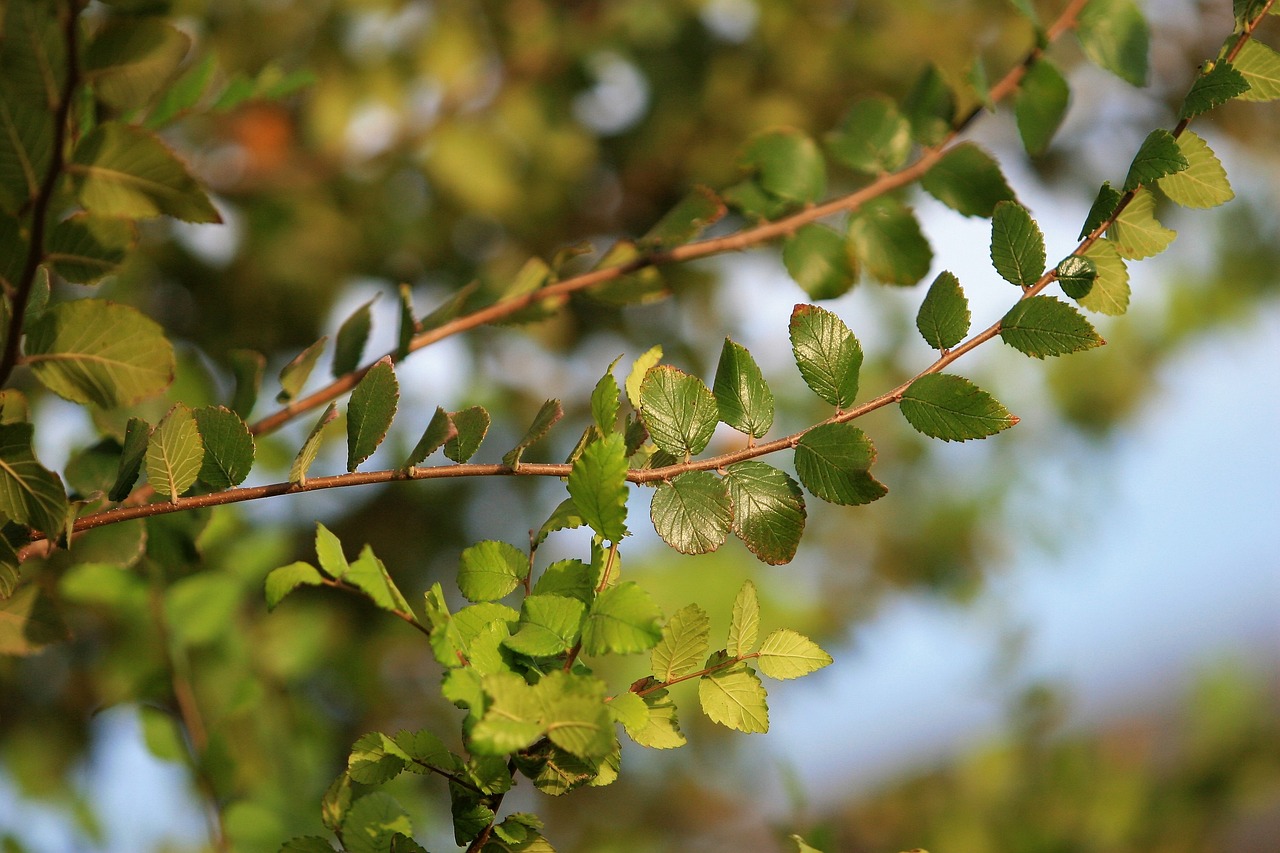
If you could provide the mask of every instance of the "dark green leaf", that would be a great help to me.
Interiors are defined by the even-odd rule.
[[[1093,262],[1086,257],[1071,255],[1060,262],[1056,269],[1058,281],[1065,295],[1074,299],[1080,299],[1087,295],[1092,288],[1097,272]]]
[[[357,369],[371,330],[371,307],[376,300],[376,296],[355,310],[342,324],[335,339],[335,349],[332,360],[331,372],[334,377],[338,378]]]
[[[1155,129],[1148,135],[1141,146],[1130,167],[1124,183],[1124,190],[1127,192],[1166,176],[1185,170],[1190,165],[1179,148],[1176,138],[1168,131],[1163,129]]]
[[[24,360],[48,389],[73,402],[90,403],[107,409],[130,405],[157,394],[169,387],[174,375],[174,351],[159,325],[130,306],[93,299],[83,299],[54,305],[28,324]]]
[[[53,271],[67,281],[80,284],[94,284],[115,271],[137,240],[137,231],[133,224],[126,220],[106,218],[80,213],[59,222],[51,229],[46,247],[45,260],[52,265]]]
[[[1096,275],[1093,286],[1086,295],[1077,299],[1078,303],[1088,310],[1114,316],[1123,315],[1127,310],[1130,298],[1127,267],[1111,240],[1100,239],[1086,252],[1086,256],[1095,267]]]
[[[308,563],[299,561],[273,570],[267,576],[265,583],[265,594],[268,610],[272,610],[291,592],[303,585],[318,586],[324,584],[324,578],[315,567]]]
[[[659,484],[651,500],[651,519],[657,532],[668,545],[685,554],[701,554],[715,551],[725,542],[732,523],[733,511],[725,484],[715,474],[705,471],[696,471],[683,473],[670,481]]]
[[[547,400],[542,406],[521,441],[503,457],[504,464],[514,468],[518,467],[524,451],[530,446],[543,438],[551,428],[556,423],[563,417],[564,412],[559,400]]]
[[[912,136],[923,145],[936,145],[946,138],[951,131],[955,113],[955,96],[935,65],[929,64],[921,74],[903,103],[903,110],[910,124]]]
[[[1093,62],[1135,86],[1144,86],[1147,77],[1149,32],[1145,19],[1133,0],[1089,0],[1077,18],[1076,35],[1085,53]]]
[[[868,273],[879,281],[890,284],[911,285],[921,280],[927,273],[932,262],[933,253],[912,210],[891,197],[882,197],[865,203],[849,220],[849,234],[854,256]]]
[[[818,223],[811,223],[801,227],[784,242],[782,252],[783,262],[792,278],[814,299],[831,299],[844,294],[856,283],[857,273],[849,242],[833,229]]]
[[[1065,354],[1101,346],[1104,342],[1088,321],[1069,305],[1049,296],[1038,295],[1018,302],[1002,319],[1000,334],[1004,342],[1027,355],[1040,358]]]
[[[305,486],[307,473],[315,459],[323,439],[324,428],[337,417],[337,403],[330,403],[320,417],[300,449],[293,462],[290,471],[289,479],[291,483],[301,486]]]
[[[54,539],[59,538],[68,526],[68,500],[61,480],[58,475],[41,466],[32,449],[33,426],[28,423],[0,424],[0,512],[15,522],[27,525]]]
[[[1183,102],[1179,112],[1179,119],[1188,119],[1210,110],[1250,90],[1250,84],[1240,72],[1227,61],[1209,64],[1196,79]]]
[[[589,655],[614,654],[630,654],[645,651],[656,645],[661,638],[661,612],[646,591],[631,581],[624,581],[601,592],[592,605],[583,632],[583,652]]]
[[[972,143],[964,143],[950,149],[926,174],[921,182],[922,187],[940,201],[965,216],[990,217],[999,201],[1012,201],[1015,197],[996,162],[985,152]]]
[[[877,95],[860,100],[853,104],[837,128],[825,137],[827,148],[836,159],[853,169],[872,174],[878,174],[896,169],[904,164],[911,150],[911,126],[889,98]]]
[[[697,186],[655,224],[640,241],[645,248],[664,249],[690,242],[698,236],[703,230],[721,219],[726,213],[725,203],[711,190],[703,186]]]
[[[583,520],[603,539],[616,543],[626,536],[627,463],[623,435],[612,433],[589,445],[572,467],[567,486],[570,495]]]
[[[473,406],[466,409],[448,414],[456,429],[456,435],[444,443],[444,455],[454,462],[463,463],[470,459],[479,448],[487,433],[490,423],[489,413],[482,406]]]
[[[1120,192],[1111,187],[1110,182],[1104,182],[1099,191],[1092,205],[1079,235],[1077,239],[1083,239],[1112,217],[1122,197]]]
[[[819,397],[840,409],[850,406],[856,398],[859,386],[859,374],[863,359],[862,347],[837,315],[820,307],[800,304],[795,306],[790,320],[789,331],[794,357],[804,381]]]
[[[734,666],[719,670],[699,679],[699,697],[702,709],[709,719],[729,728],[749,733],[763,733],[768,731],[767,694],[756,673],[743,662]]]
[[[97,126],[80,140],[67,167],[81,204],[90,212],[105,216],[144,218],[165,215],[192,222],[220,222],[221,218],[200,185],[167,147],[153,134],[138,127],[109,122]]]
[[[389,357],[383,356],[364,376],[351,394],[346,418],[348,441],[347,470],[354,471],[359,464],[371,456],[384,439],[396,413],[399,396],[399,385]]]
[[[747,349],[726,338],[720,357],[713,386],[713,391],[720,420],[737,430],[755,438],[765,435],[772,425],[774,414],[773,396],[758,366]]]
[[[321,338],[306,348],[281,369],[279,376],[281,390],[275,399],[280,403],[288,403],[299,394],[319,359],[328,340],[327,336]]]
[[[136,17],[125,19],[110,19],[95,35],[84,54],[84,74],[86,81],[93,86],[95,95],[114,110],[127,111],[143,106],[170,80],[190,47],[190,38],[156,17]]]
[[[206,406],[195,410],[194,414],[205,451],[198,479],[216,491],[238,486],[247,476],[253,464],[255,449],[252,435],[239,416],[225,407]]]
[[[179,403],[173,407],[157,426],[150,436],[146,456],[146,467],[148,480],[157,493],[174,501],[196,481],[202,467],[205,451],[195,418],[190,409]]]
[[[1246,42],[1236,57],[1234,66],[1247,82],[1250,88],[1239,96],[1242,101],[1263,102],[1280,98],[1280,53],[1255,39]],[[1276,7],[1272,6],[1273,14]]]
[[[935,349],[947,350],[959,343],[969,333],[971,318],[968,301],[956,276],[948,271],[943,271],[935,279],[920,306],[916,320],[917,328],[926,342]]]
[[[407,469],[418,465],[435,451],[457,435],[457,430],[448,413],[441,407],[437,407],[423,434],[401,467]]]
[[[700,379],[669,365],[660,365],[648,371],[640,386],[641,411],[648,431],[658,447],[678,457],[684,457],[702,451],[710,440],[719,418],[715,397]]]
[[[247,420],[255,406],[265,370],[265,357],[259,352],[242,349],[235,349],[228,352],[227,356],[235,379],[235,387],[230,408],[241,417]]]
[[[826,181],[825,163],[817,145],[801,131],[793,128],[781,128],[758,133],[747,142],[738,165],[752,174],[765,192],[787,201],[801,204],[819,201],[825,191]]]
[[[960,441],[990,436],[1014,425],[1018,422],[1001,404],[984,391],[963,377],[945,374],[929,374],[919,378],[903,393],[900,408],[904,416],[915,429],[928,436],[948,441]]]
[[[848,506],[863,505],[878,499],[888,492],[868,471],[875,458],[875,450],[869,438],[859,429],[848,423],[835,423],[818,426],[805,433],[795,447],[795,465],[797,474],[802,484],[814,495],[827,502]]]
[[[992,221],[991,258],[998,273],[1006,280],[1013,284],[1025,287],[1035,284],[1044,271],[1046,258],[1044,239],[1038,226],[1025,208],[1015,202],[1004,202],[997,206]]]
[[[1141,259],[1153,256],[1163,251],[1176,236],[1176,232],[1161,225],[1154,216],[1155,200],[1153,192],[1142,186],[1116,218],[1107,233],[1122,257],[1128,259]]]
[[[280,849],[279,853],[334,853],[334,848],[327,840],[319,836],[300,836],[288,840]]]
[[[806,517],[805,504],[799,485],[785,473],[759,461],[745,461],[729,466],[724,476],[733,510],[733,531],[757,558],[771,566],[789,562],[794,556],[804,529]]]
[[[152,428],[147,422],[139,418],[130,418],[127,422],[123,447],[121,453],[118,471],[115,482],[108,494],[108,499],[114,502],[122,501],[128,496],[139,474],[146,452]]]
[[[1070,99],[1070,92],[1067,82],[1055,64],[1042,57],[1028,69],[1014,97],[1015,118],[1024,147],[1031,156],[1038,156],[1046,151],[1062,121]]]
[[[1194,208],[1211,208],[1231,200],[1235,195],[1228,180],[1226,172],[1219,160],[1202,138],[1187,129],[1178,140],[1179,149],[1188,160],[1189,168],[1158,180],[1159,187],[1169,199],[1182,206]]]
[[[415,318],[412,294],[412,290],[408,284],[401,283],[398,288],[398,296],[399,304],[396,360],[399,361],[409,354],[413,339],[422,328]]]
[[[528,557],[514,546],[506,542],[490,540],[472,545],[463,551],[457,578],[459,588],[465,598],[473,602],[494,601],[504,597],[514,590],[529,573]]]

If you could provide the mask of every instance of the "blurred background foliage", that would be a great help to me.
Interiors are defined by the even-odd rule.
[[[473,283],[501,288],[527,259],[590,243],[583,267],[619,237],[638,237],[695,184],[731,185],[739,144],[758,129],[789,124],[821,137],[860,94],[903,95],[929,59],[958,81],[978,58],[995,78],[1030,48],[1033,32],[1005,0],[867,2],[763,0],[437,0],[113,0],[111,7],[165,11],[195,42],[187,66],[282,94],[186,117],[167,136],[213,190],[225,225],[149,224],[139,251],[102,296],[135,304],[162,323],[185,352],[171,399],[226,401],[233,350],[260,350],[273,372],[369,297],[392,310],[398,283],[409,283],[421,314]],[[119,705],[136,708],[146,745],[158,758],[185,766],[184,737],[206,741],[205,760],[189,774],[191,794],[216,796],[236,850],[273,852],[286,837],[320,831],[318,801],[361,732],[430,726],[446,734],[458,714],[437,693],[438,670],[413,632],[333,593],[304,592],[267,617],[260,590],[269,569],[308,554],[316,517],[349,544],[371,543],[406,591],[452,582],[459,550],[480,537],[522,541],[559,502],[559,483],[441,480],[165,516],[86,535],[74,569],[64,554],[25,568],[63,607],[47,617],[50,637],[69,636],[28,656],[0,658],[0,759],[10,791],[59,810],[82,850],[106,843],[109,820],[77,780],[107,747],[100,714]],[[890,498],[856,510],[810,503],[808,532],[794,565],[764,568],[737,545],[705,558],[681,558],[644,534],[624,548],[627,571],[647,574],[667,613],[696,599],[722,624],[741,579],[755,576],[771,618],[856,656],[858,629],[890,596],[921,593],[964,607],[1027,541],[1058,548],[1099,513],[1084,477],[1054,495],[1057,513],[1018,511],[1040,487],[1033,461],[1062,452],[1064,466],[1094,475],[1106,467],[1112,435],[1148,405],[1163,365],[1208,335],[1229,335],[1275,305],[1280,261],[1276,105],[1228,104],[1206,123],[1242,197],[1218,214],[1169,218],[1183,233],[1154,288],[1138,291],[1132,314],[1100,326],[1109,347],[1042,365],[997,353],[960,366],[1024,415],[1019,430],[971,447],[931,446],[887,411],[866,418]],[[1271,851],[1280,826],[1280,741],[1276,681],[1226,670],[1210,676],[1185,705],[1155,707],[1093,730],[1064,725],[1071,698],[1035,686],[1011,706],[1002,742],[876,789],[849,791],[762,758],[751,739],[712,729],[683,696],[690,747],[673,754],[624,753],[627,771],[613,787],[517,804],[544,813],[560,851],[775,850],[792,830],[827,850],[1146,851]],[[779,432],[810,423],[818,410],[784,357],[786,310],[806,295],[783,277],[773,249],[664,271],[671,298],[622,309],[576,296],[557,317],[518,328],[487,328],[406,363],[405,406],[387,444],[407,448],[432,410],[482,403],[496,415],[491,447],[510,446],[545,398],[564,399],[567,425],[586,422],[588,390],[612,358],[662,344],[669,361],[709,379],[725,333],[752,346],[779,398]],[[1196,69],[1229,29],[1231,3],[1152,1],[1153,86],[1136,92],[1086,66],[1071,43],[1052,49],[1073,82],[1073,109],[1056,143],[1039,161],[1023,162],[1006,112],[979,121],[978,140],[998,153],[1020,194],[1083,213],[1102,179],[1118,177],[1138,139],[1169,120]],[[888,388],[924,363],[911,325],[919,295],[867,283],[835,304],[868,350],[863,389]],[[59,424],[41,458],[67,458],[90,484],[96,428],[119,429],[121,412],[88,423],[54,399],[35,400],[37,422]],[[419,825],[447,838],[444,788],[427,779],[398,792]],[[309,423],[260,442],[258,481],[278,479]],[[767,805],[730,785],[767,775],[791,793]],[[83,554],[146,555],[133,574],[95,568]],[[561,460],[574,441],[575,425],[524,458]],[[183,700],[197,703],[205,731],[179,733],[173,709]],[[42,850],[19,822],[0,829],[7,850]],[[167,850],[203,850],[200,835],[168,841]],[[836,171],[832,190],[849,191],[863,178]],[[1067,247],[1079,222],[1070,221],[1049,242]],[[819,727],[840,726],[840,712],[825,708]],[[195,695],[174,696],[174,684],[187,679]]]

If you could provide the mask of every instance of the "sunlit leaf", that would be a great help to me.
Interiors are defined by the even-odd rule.
[[[1153,256],[1163,251],[1176,238],[1176,232],[1163,226],[1154,216],[1155,196],[1145,187],[1140,187],[1130,201],[1116,218],[1107,234],[1114,244],[1121,257],[1134,260]]]
[[[1025,208],[1015,202],[1005,202],[997,206],[992,221],[991,258],[997,271],[1007,282],[1024,287],[1033,285],[1044,272],[1046,257],[1044,238],[1038,226]]]
[[[811,673],[832,663],[832,657],[810,639],[790,629],[778,629],[771,633],[761,644],[757,660],[761,672],[769,677],[782,680],[796,678]]]
[[[1003,341],[1023,353],[1038,358],[1061,355],[1100,346],[1104,343],[1091,324],[1072,307],[1050,296],[1038,295],[1018,302],[1002,319],[1000,335]]]
[[[1176,140],[1169,131],[1162,129],[1155,129],[1147,136],[1131,164],[1123,186],[1126,192],[1164,177],[1182,171],[1190,165],[1181,151]]]
[[[195,418],[190,409],[179,403],[162,419],[150,436],[146,456],[146,467],[148,480],[157,493],[174,500],[193,485],[198,477],[204,460],[204,447]]]
[[[729,656],[736,658],[752,653],[758,639],[760,612],[757,592],[754,583],[747,579],[742,585],[732,607],[731,620],[726,651]]]
[[[268,574],[265,583],[265,594],[268,610],[272,610],[291,592],[301,586],[317,586],[324,583],[324,578],[315,567],[308,563],[299,561],[273,570]]]
[[[793,128],[782,128],[758,133],[747,142],[738,164],[753,175],[765,191],[789,202],[802,203],[816,202],[822,197],[826,186],[825,162],[816,143],[802,132]]]
[[[287,403],[299,394],[310,376],[329,339],[325,336],[316,341],[296,356],[282,368],[279,374],[281,389],[276,398],[278,403]]]
[[[685,554],[701,554],[715,551],[724,543],[731,526],[733,511],[725,484],[714,473],[703,471],[685,472],[671,480],[658,485],[651,502],[651,518],[656,531],[668,545]]]
[[[680,458],[703,451],[710,439],[720,418],[715,397],[700,379],[669,365],[660,365],[649,370],[640,386],[641,409],[647,429],[658,447]]]
[[[645,651],[655,646],[661,639],[661,612],[646,591],[631,581],[624,581],[601,592],[592,605],[582,634],[583,652],[589,655],[613,654],[630,654]]]
[[[806,384],[822,399],[840,409],[850,406],[856,398],[859,386],[859,375],[863,360],[863,353],[860,345],[841,319],[831,311],[815,306],[802,304],[794,306],[789,325],[789,333],[797,366]]]
[[[307,473],[314,462],[322,442],[324,429],[337,417],[337,403],[330,403],[322,414],[298,452],[291,466],[289,478],[290,482],[297,485],[305,485]]]
[[[721,353],[713,386],[713,391],[720,420],[739,431],[757,438],[766,434],[772,425],[774,416],[774,403],[773,396],[760,369],[747,349],[726,338]]]
[[[520,622],[516,632],[502,641],[503,645],[515,652],[533,657],[553,656],[567,651],[576,640],[586,609],[585,603],[575,598],[552,594],[535,594],[527,596],[521,603]]]
[[[581,518],[603,539],[616,543],[626,536],[627,463],[623,436],[612,432],[602,440],[592,443],[573,464],[566,486]]]
[[[662,630],[662,638],[652,651],[651,664],[654,678],[664,683],[695,670],[706,655],[709,647],[710,620],[706,612],[696,604],[691,604],[674,613]]]
[[[1094,266],[1096,273],[1093,285],[1087,294],[1076,299],[1078,303],[1088,310],[1108,315],[1117,316],[1126,313],[1130,299],[1130,288],[1127,268],[1115,246],[1110,240],[1100,239],[1086,253],[1086,257]]]
[[[1244,77],[1250,88],[1238,96],[1241,100],[1257,102],[1271,101],[1280,98],[1280,53],[1255,39],[1246,42],[1236,57],[1234,67]]]
[[[1182,206],[1193,208],[1211,208],[1232,200],[1235,195],[1224,168],[1214,153],[1202,138],[1187,129],[1178,140],[1179,149],[1189,164],[1187,169],[1159,179],[1158,186],[1169,199]]]
[[[469,547],[462,552],[457,580],[459,588],[465,598],[473,602],[492,601],[502,598],[514,590],[527,575],[529,570],[528,557],[518,549],[506,542],[490,540],[478,543]]]
[[[709,719],[729,728],[749,733],[763,733],[768,731],[767,694],[755,672],[745,664],[737,665],[720,670],[699,679],[699,697],[702,709]]]
[[[797,443],[795,451],[795,468],[801,483],[814,495],[827,502],[850,506],[863,505],[878,499],[887,493],[887,488],[868,472],[875,458],[875,450],[869,438],[858,428],[848,423],[823,424],[806,432]]]

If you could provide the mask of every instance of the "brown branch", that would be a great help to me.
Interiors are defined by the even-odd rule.
[[[38,269],[44,258],[44,244],[49,208],[64,167],[64,153],[71,105],[79,78],[78,47],[78,26],[79,2],[72,0],[65,9],[64,33],[67,55],[66,77],[53,118],[53,133],[49,164],[33,203],[30,239],[26,258],[16,287],[11,294],[11,314],[6,332],[3,353],[0,357],[0,387],[6,383],[18,361],[27,304],[33,289]]]

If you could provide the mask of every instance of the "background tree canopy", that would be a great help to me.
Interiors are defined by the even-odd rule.
[[[778,404],[754,439],[791,434],[907,380],[960,340],[921,342],[916,317],[930,281],[949,269],[964,283],[978,329],[1005,314],[1018,282],[989,257],[992,223],[1016,214],[981,194],[986,153],[1043,232],[1051,263],[1073,249],[1103,180],[1122,188],[1130,162],[1153,128],[1172,127],[1239,17],[1263,10],[1264,3],[1150,1],[1094,0],[1084,5],[1081,39],[1044,37],[1066,2],[760,2],[753,0],[414,1],[105,0],[79,14],[82,93],[68,108],[79,133],[50,221],[79,204],[94,211],[94,178],[110,154],[146,158],[142,134],[175,151],[210,201],[139,220],[92,296],[134,308],[160,325],[177,350],[174,380],[161,394],[70,402],[37,356],[58,351],[52,322],[30,314],[22,357],[7,386],[2,430],[30,415],[36,457],[66,483],[76,510],[101,511],[130,447],[130,418],[158,425],[174,407],[232,406],[251,423],[396,346],[405,303],[426,328],[509,297],[542,258],[527,289],[663,247],[652,228],[678,204],[708,205],[713,238],[782,214],[768,146],[814,140],[824,187],[785,185],[801,203],[843,196],[900,167],[932,131],[919,125],[944,101],[975,145],[952,181],[939,169],[864,216],[893,251],[826,252],[827,230],[636,274],[443,340],[396,363],[399,416],[365,470],[396,468],[434,414],[483,406],[493,421],[475,462],[562,463],[598,415],[597,381],[619,355],[618,381],[656,343],[665,362],[712,385],[730,338],[748,348]],[[1242,600],[1280,602],[1271,533],[1213,504],[1265,509],[1275,456],[1240,421],[1275,425],[1275,379],[1261,370],[1240,385],[1228,373],[1274,356],[1280,262],[1276,104],[1228,101],[1194,124],[1228,168],[1236,200],[1208,213],[1157,199],[1159,220],[1183,236],[1164,256],[1132,265],[1133,309],[1088,316],[1108,345],[1043,362],[992,342],[956,368],[1022,417],[1018,428],[977,443],[937,443],[884,408],[862,418],[888,498],[855,508],[807,498],[805,536],[793,560],[767,559],[731,536],[716,553],[690,557],[668,548],[644,519],[656,492],[631,486],[625,568],[667,617],[699,601],[718,649],[745,579],[759,591],[762,633],[787,625],[834,653],[835,664],[778,696],[772,733],[746,738],[702,717],[693,681],[671,686],[688,747],[670,753],[623,746],[624,772],[614,784],[555,799],[518,784],[502,810],[539,813],[558,851],[782,849],[793,832],[822,850],[1268,851],[1280,816],[1280,763],[1274,623],[1234,665],[1182,655],[1162,689],[1075,702],[1069,680],[1032,666],[1038,626],[998,607],[1027,575],[1073,560],[1106,560],[1114,516],[1145,500],[1212,520],[1211,554],[1261,566],[1247,575],[1205,561],[1197,583],[1243,583]],[[334,589],[300,589],[268,614],[262,584],[273,568],[316,559],[316,521],[335,533],[352,561],[367,542],[410,600],[439,583],[455,608],[460,555],[478,540],[501,540],[522,550],[567,494],[559,478],[498,476],[377,484],[170,513],[101,527],[16,569],[17,591],[0,604],[0,832],[7,850],[277,850],[290,837],[323,834],[320,801],[364,733],[432,729],[457,750],[459,709],[440,692],[441,665],[412,627]],[[992,660],[981,689],[1002,730],[983,745],[906,754],[869,773],[841,761],[868,687],[855,681],[882,620],[902,607],[983,623]],[[13,0],[0,7],[0,123],[23,129],[22,80],[54,92],[65,73],[58,4]],[[821,300],[862,342],[849,400],[811,394],[793,356],[792,305]],[[103,770],[136,739],[181,782],[160,831],[103,790],[121,785],[146,802],[162,793]],[[1161,494],[1124,462],[1172,435],[1179,466],[1225,457],[1257,479],[1181,483],[1192,495]],[[427,849],[452,849],[455,819],[444,780],[405,775],[388,784]],[[256,439],[251,485],[287,481],[322,406]],[[33,213],[20,193],[0,199],[7,328]],[[896,731],[930,738],[964,696],[907,698]],[[1047,52],[1009,103],[984,105],[989,87],[1041,42]],[[595,658],[594,671],[620,687],[651,673],[649,654]],[[1116,639],[1095,660],[1122,654],[1129,636],[1086,611],[1069,635],[1087,657],[1092,632]],[[73,305],[87,294],[67,260],[49,257],[51,290],[49,304]],[[582,558],[592,536],[582,530],[548,536],[538,561]],[[562,402],[563,424],[526,450],[521,438],[551,397]],[[316,448],[311,477],[348,470],[348,447],[335,437]],[[217,484],[206,468],[164,486],[150,457],[143,468],[162,497]],[[892,651],[882,666],[910,671],[949,649]],[[1238,398],[1192,397],[1193,411],[1168,408],[1187,387],[1241,389]],[[1087,37],[1091,21],[1151,42],[1148,55],[1122,39]],[[122,340],[149,341],[150,328],[132,312],[115,327]],[[709,439],[709,454],[741,447],[742,436],[722,426]],[[288,365],[327,335],[312,376]],[[18,155],[0,161],[0,184],[22,186]],[[1138,562],[1170,560],[1173,545],[1150,540]],[[1280,45],[1274,14],[1257,27],[1255,42]],[[268,377],[256,405],[241,395],[254,373]],[[210,425],[169,421],[174,443]],[[3,152],[50,151],[53,142],[23,139]],[[1205,622],[1232,621],[1206,593]],[[876,124],[896,103],[911,122]],[[1264,60],[1255,93],[1280,77]],[[24,65],[28,38],[48,64]],[[136,58],[124,74],[111,46]],[[346,347],[369,322],[368,346]],[[908,205],[924,227],[903,226]]]

